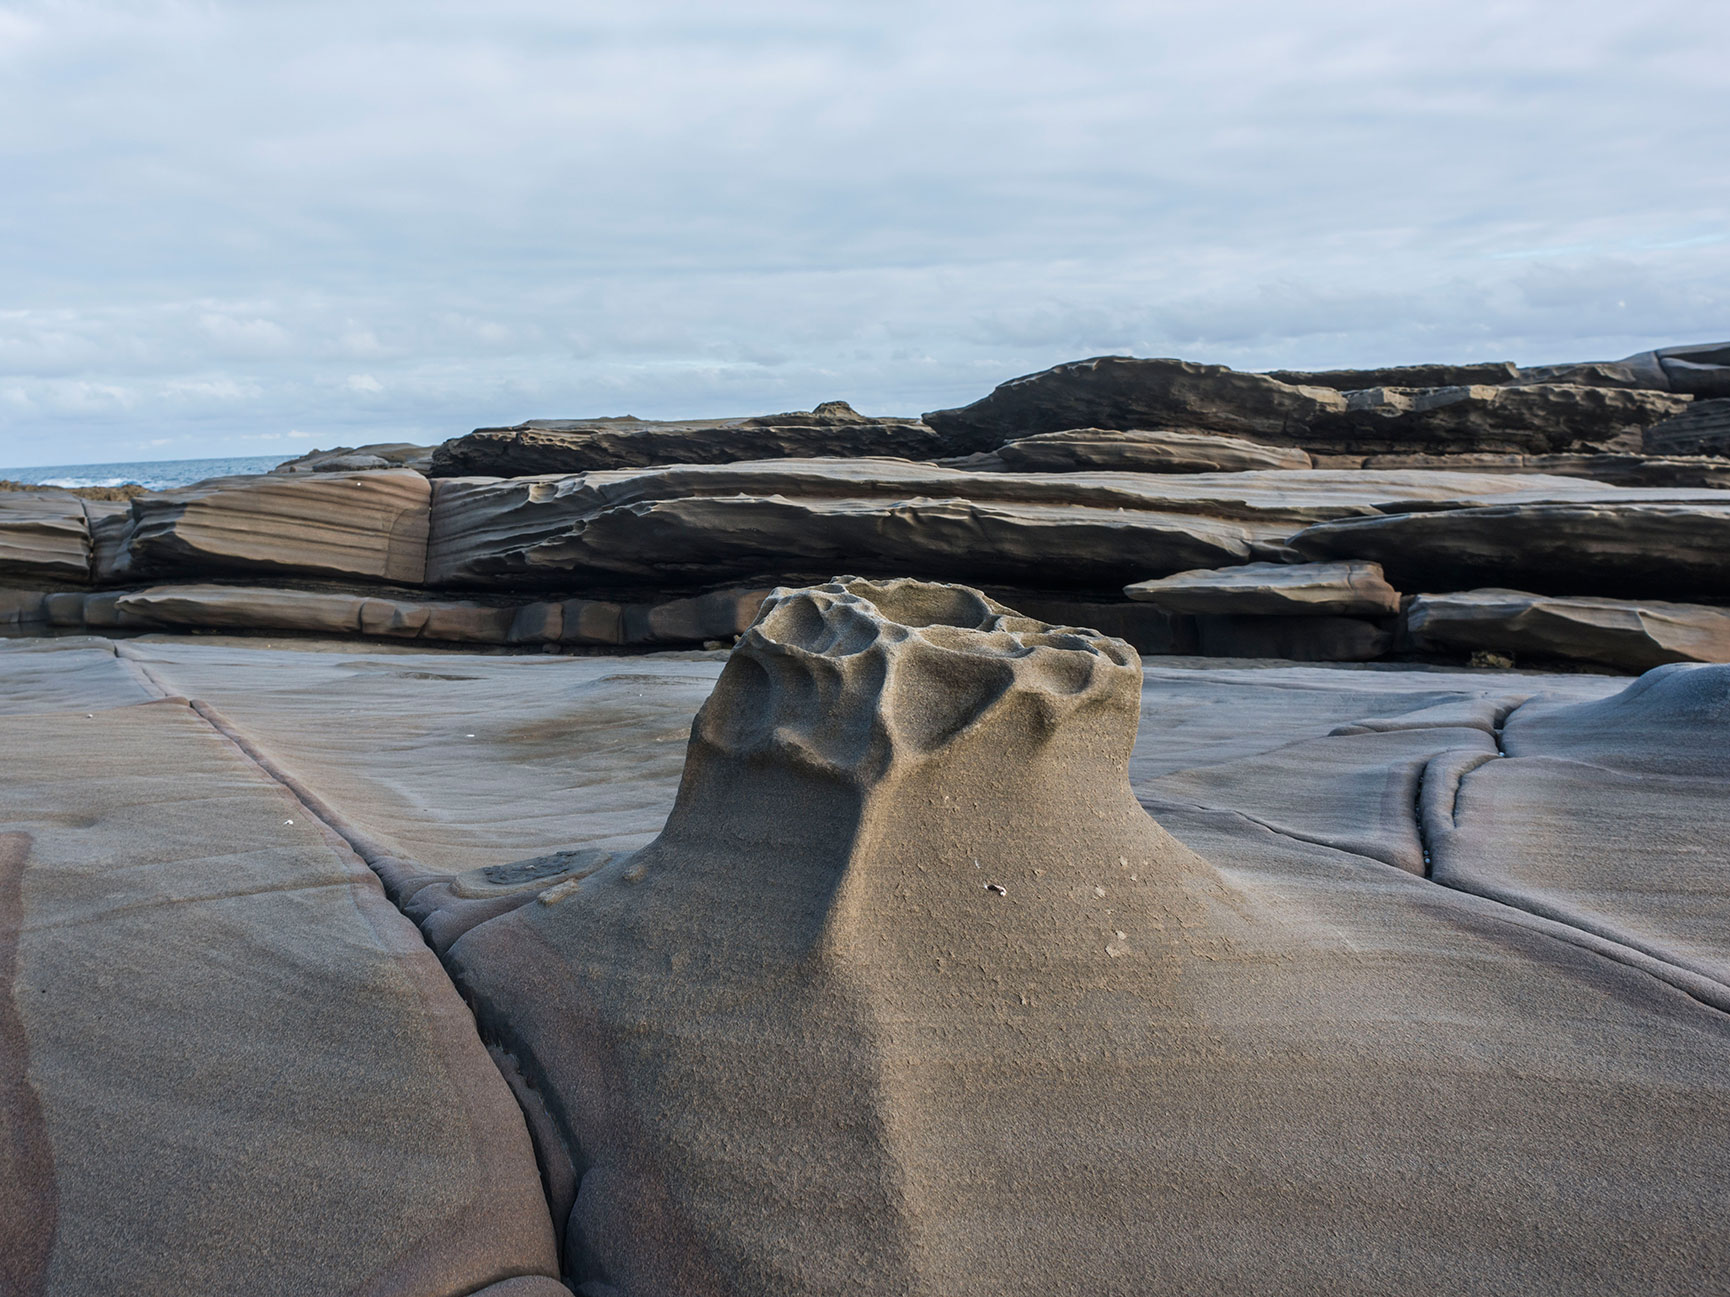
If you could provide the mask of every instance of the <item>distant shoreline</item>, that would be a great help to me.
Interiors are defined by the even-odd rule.
[[[239,456],[157,461],[121,461],[106,463],[20,467],[0,467],[0,478],[27,484],[68,488],[113,487],[136,484],[151,490],[165,490],[213,478],[266,473],[292,456],[274,455]]]

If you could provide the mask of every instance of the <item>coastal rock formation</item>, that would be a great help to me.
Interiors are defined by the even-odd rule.
[[[1639,353],[1618,361],[1573,363],[1521,369],[1518,383],[1558,383],[1668,391],[1708,399],[1730,397],[1730,341],[1667,347]]]
[[[140,497],[132,502],[130,522],[118,540],[111,578],[126,580],[177,575],[201,576],[243,573],[332,576],[417,585],[424,578],[430,486],[424,475],[405,469],[366,472],[226,478]]]
[[[1076,427],[1139,428],[1168,426],[1221,432],[1325,454],[1494,452],[1533,453],[1613,449],[1631,439],[1636,447],[1641,430],[1685,411],[1689,398],[1667,392],[1553,384],[1507,387],[1479,385],[1411,388],[1377,387],[1352,392],[1285,384],[1270,377],[1177,360],[1104,357],[1067,364],[1007,382],[968,407],[925,414],[925,421],[948,438],[983,443]]]
[[[426,576],[430,585],[569,588],[574,585],[711,584],[758,578],[806,579],[845,564],[891,575],[939,575],[989,584],[1118,590],[1129,581],[1272,556],[1286,538],[1315,522],[1417,508],[1455,507],[1493,500],[1721,500],[1711,492],[1630,492],[1572,478],[1431,472],[1258,471],[1214,474],[1103,473],[1005,474],[891,460],[823,459],[697,466],[514,480],[456,479],[437,483]]]
[[[1425,389],[1378,388],[1346,394],[1347,409],[1320,413],[1304,430],[1297,442],[1315,453],[1469,453],[1498,452],[1532,454],[1612,450],[1629,443],[1637,448],[1643,430],[1685,411],[1689,398],[1658,392],[1554,384],[1512,387],[1479,386]]]
[[[1346,397],[1328,388],[1292,386],[1262,375],[1235,372],[1226,367],[1177,360],[1100,357],[1068,363],[1003,383],[985,397],[965,407],[925,413],[924,422],[949,439],[983,450],[1032,434],[1091,427],[1123,429],[1171,427],[1215,432],[1290,445],[1321,414],[1346,410]]]
[[[450,953],[482,1016],[522,1042],[586,1166],[566,1231],[567,1274],[624,1291],[913,1291],[951,1275],[968,1291],[1001,1278],[1013,1292],[1040,1282],[1053,1257],[1028,1229],[1035,1204],[1005,1176],[1000,1139],[1010,1129],[1053,1172],[1082,1133],[1110,1128],[1134,1104],[1121,1062],[1089,1053],[1090,1037],[1117,1038],[1123,1061],[1143,1054],[1148,1021],[1166,1016],[1202,914],[1232,894],[1209,866],[1168,836],[1135,803],[1126,775],[1141,687],[1135,653],[1116,640],[1027,620],[965,588],[846,579],[815,589],[777,592],[741,643],[696,720],[679,797],[659,839],[545,903],[521,907],[462,936]],[[998,1226],[992,1250],[953,1247],[985,1211]],[[957,1066],[972,1072],[989,1056],[999,1060],[977,1095],[952,1084]],[[1103,1242],[1120,1207],[1065,1224]],[[681,952],[669,977],[663,933],[707,931]]]
[[[1483,453],[1435,454],[1326,455],[1317,457],[1317,468],[1388,470],[1432,469],[1479,473],[1542,474],[1576,477],[1618,486],[1648,488],[1693,488],[1730,489],[1730,459],[1704,454],[1665,456],[1619,453],[1535,455]],[[1647,429],[1648,441],[1656,429]],[[1656,426],[1667,427],[1680,419]]]
[[[1265,376],[1289,385],[1325,387],[1344,392],[1383,388],[1442,388],[1481,385],[1498,386],[1518,379],[1521,371],[1510,362],[1486,362],[1471,364],[1426,364],[1391,366],[1372,369],[1338,369],[1318,371],[1279,370],[1267,371]]]
[[[1496,505],[1348,519],[1315,525],[1290,538],[1291,547],[1307,559],[1361,559],[1380,563],[1391,581],[1404,590],[1444,592],[1490,586],[1561,595],[1653,596],[1677,598],[1730,596],[1730,503],[1555,503]]]
[[[1546,597],[1513,590],[1479,589],[1459,593],[1416,597],[1407,611],[1405,626],[1415,649],[1465,653],[1481,649],[1516,655],[1590,662],[1638,672],[1673,662],[1730,663],[1730,608],[1651,601]]]
[[[1648,428],[1643,435],[1643,447],[1650,455],[1711,456],[1730,456],[1730,399],[1697,400],[1681,414]]]
[[[1384,580],[1380,566],[1366,561],[1307,564],[1250,563],[1228,568],[1192,571],[1126,586],[1125,593],[1130,599],[1158,604],[1174,612],[1201,614],[1273,615],[1307,615],[1326,614],[1366,616],[1393,615],[1400,610],[1400,594]]]
[[[0,1006],[0,1244],[0,1272],[9,1294],[366,1294],[370,1297],[466,1297],[508,1280],[523,1297],[557,1291],[553,1233],[523,1118],[456,991],[412,925],[387,901],[374,874],[204,711],[163,691],[108,643],[42,641],[8,645],[0,708]]]
[[[270,471],[275,474],[290,474],[312,472],[352,472],[404,467],[423,472],[429,470],[433,448],[410,443],[375,443],[356,447],[335,447],[328,451],[314,450],[278,465]]]
[[[677,464],[708,464],[817,455],[884,456],[924,459],[947,453],[947,448],[930,427],[913,420],[861,416],[844,402],[825,402],[815,410],[737,420],[645,421],[628,416],[584,421],[537,420],[506,428],[484,428],[444,443],[434,452],[429,471],[435,477],[541,475]]]
[[[1724,845],[1730,838],[1730,747],[1723,741],[1730,712],[1730,667],[1673,665],[1652,670],[1609,699],[1580,702],[1536,700],[1511,712],[1501,732],[1508,759],[1482,762],[1460,778],[1450,814],[1432,816],[1433,875],[1437,881],[1596,935],[1621,949],[1711,988],[1730,983],[1730,906]]]
[[[88,581],[90,574],[90,545],[89,526],[82,500],[62,491],[8,491],[0,494],[0,580]]]
[[[1040,434],[1007,442],[980,459],[979,468],[998,465],[1012,472],[1069,472],[1083,469],[1165,473],[1196,473],[1266,469],[1304,469],[1310,467],[1310,456],[1295,448],[1269,446],[1234,437],[1169,429],[1118,431],[1093,427]]]
[[[0,621],[39,622],[67,629],[179,630],[273,632],[307,635],[342,635],[483,645],[646,646],[729,642],[753,621],[766,590],[728,589],[685,598],[640,602],[581,599],[526,603],[395,597],[365,592],[188,583],[92,594],[20,592],[15,604],[0,590]]]

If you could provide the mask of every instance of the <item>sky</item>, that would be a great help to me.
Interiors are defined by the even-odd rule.
[[[705,0],[409,2],[0,0],[0,465],[280,454],[377,441],[437,442],[477,426],[613,414],[664,417],[766,413],[842,398],[866,413],[914,413],[973,401],[1005,379],[1092,354],[1175,356],[1253,369],[1509,359],[1528,364],[1617,357],[1653,346],[1730,338],[1730,5],[1630,0],[1061,0]]]

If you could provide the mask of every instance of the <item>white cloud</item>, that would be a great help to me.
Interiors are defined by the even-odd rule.
[[[88,460],[160,433],[191,455],[300,427],[307,441],[436,440],[474,425],[561,414],[751,412],[842,396],[867,409],[915,411],[971,399],[1006,377],[1100,350],[1182,354],[1249,367],[1495,357],[1539,363],[1730,335],[1730,171],[1706,163],[1730,153],[1721,64],[1730,11],[1676,1],[1577,0],[1560,22],[1554,0],[1335,0],[1300,7],[1269,0],[1097,0],[847,4],[807,0],[435,3],[42,0],[0,5],[0,165],[9,179],[0,237],[0,463],[46,441]]]

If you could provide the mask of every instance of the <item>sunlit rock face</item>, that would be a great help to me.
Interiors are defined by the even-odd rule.
[[[1012,1230],[1027,1210],[1020,1162],[1041,1143],[1059,1167],[1064,1146],[1109,1126],[1126,1060],[1159,1051],[1157,1023],[1177,1013],[1177,984],[1205,938],[1204,907],[1228,892],[1210,866],[1167,835],[1136,802],[1126,774],[1140,707],[1141,664],[1121,640],[1029,620],[964,587],[849,579],[771,596],[695,721],[678,803],[658,840],[566,893],[474,930],[452,950],[487,1019],[502,1022],[565,1113],[581,1182],[565,1245],[570,1272],[638,1291],[909,1291],[936,1280],[1016,1288],[1027,1261]],[[987,1243],[988,1261],[954,1251],[981,1207],[1013,1227]],[[1050,1199],[1051,1183],[1039,1195],[1086,1233],[1113,1229],[1119,1208],[1092,1215]],[[1061,1198],[1084,1192],[1063,1170]]]

